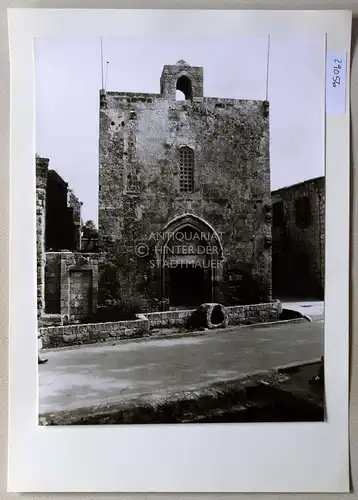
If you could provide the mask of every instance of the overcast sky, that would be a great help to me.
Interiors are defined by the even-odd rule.
[[[211,38],[103,38],[104,67],[108,60],[107,90],[159,93],[159,82],[163,64],[176,64],[180,58],[195,66],[204,66],[204,95],[208,97],[226,97],[242,99],[265,99],[268,91],[270,111],[271,188],[275,189],[324,174],[324,39],[270,36],[270,54],[268,63],[268,35],[259,37]],[[34,40],[36,89],[36,152],[42,156],[50,158],[50,168],[55,169],[69,184],[83,204],[83,220],[93,219],[97,223],[98,189],[98,156],[99,90],[101,86],[101,61],[100,38],[44,38]]]

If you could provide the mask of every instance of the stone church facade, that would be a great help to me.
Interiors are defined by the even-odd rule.
[[[160,93],[100,92],[99,189],[99,242],[102,252],[126,256],[132,270],[131,281],[141,293],[168,300],[171,306],[191,306],[214,301],[232,304],[271,301],[271,210],[268,103],[260,101],[205,97],[203,68],[190,66],[182,60],[174,65],[165,65],[160,78]],[[180,101],[176,99],[176,90],[181,90],[186,98]]]

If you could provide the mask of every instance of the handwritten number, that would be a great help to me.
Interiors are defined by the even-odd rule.
[[[334,59],[334,65],[332,69],[333,73],[332,78],[332,85],[335,89],[338,85],[339,87],[341,83],[340,73],[342,69],[342,64],[343,60],[341,59]]]
[[[333,77],[333,86],[335,87],[336,85],[340,85],[341,81],[340,83],[340,76],[335,76],[337,77]]]
[[[330,53],[328,51],[326,61],[326,114],[344,114],[346,111],[346,89],[345,89],[347,74],[346,76],[347,66],[346,54],[342,52]]]

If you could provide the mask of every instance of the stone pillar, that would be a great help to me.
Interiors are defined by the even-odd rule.
[[[46,196],[47,176],[49,160],[45,158],[36,157],[36,234],[37,256],[37,317],[41,318],[45,310],[45,266],[46,262],[45,243],[45,228],[46,206]]]

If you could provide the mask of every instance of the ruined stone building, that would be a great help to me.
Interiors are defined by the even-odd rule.
[[[55,170],[48,170],[47,177],[47,192],[46,215],[46,231],[45,235],[46,241],[46,249],[55,251],[57,250],[66,249],[70,251],[79,250],[81,246],[81,204],[72,191],[68,187],[68,183],[63,180]]]
[[[272,265],[273,293],[276,298],[324,298],[324,260],[325,238],[325,177],[319,177],[271,192],[272,193],[273,225],[273,258]]]
[[[36,211],[37,233],[37,303],[39,324],[61,324],[65,322],[76,322],[81,321],[90,315],[96,305],[98,284],[98,260],[95,254],[88,255],[80,252],[81,214],[81,204],[63,179],[53,170],[49,170],[49,159],[36,157]]]
[[[98,252],[98,231],[93,222],[89,221],[82,226],[81,249],[82,251],[89,252]]]
[[[206,301],[243,304],[271,300],[271,204],[270,179],[268,103],[263,101],[242,100],[204,96],[204,73],[202,67],[192,67],[182,60],[173,65],[165,65],[160,76],[160,93],[100,92],[99,190],[99,239],[102,250],[119,254],[130,260],[133,273],[131,280],[142,293],[169,300],[172,306],[196,305]],[[176,100],[177,89],[184,94],[183,100]]]

